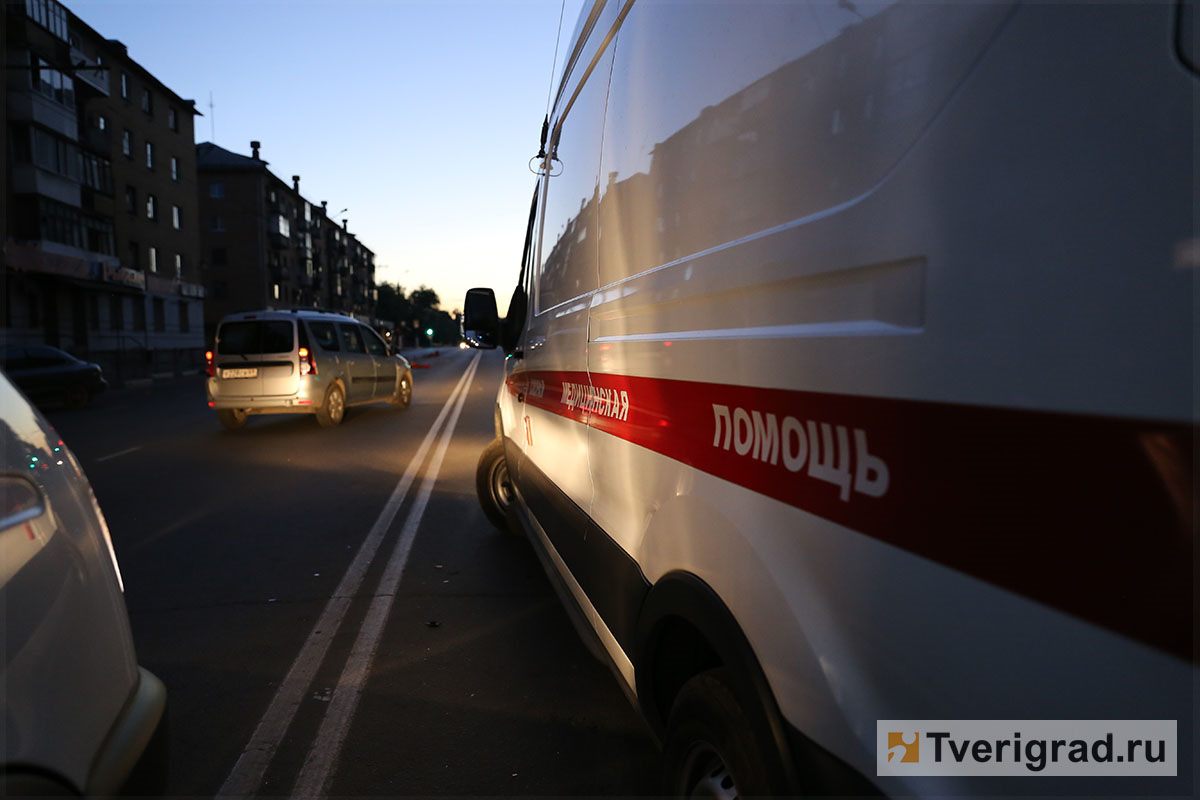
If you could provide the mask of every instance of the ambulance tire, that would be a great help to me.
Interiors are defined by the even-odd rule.
[[[670,796],[727,798],[776,795],[783,789],[770,785],[769,770],[750,723],[731,689],[732,682],[727,669],[717,668],[699,674],[687,681],[677,695],[669,715],[664,746],[664,756],[666,791]]]
[[[476,481],[477,495],[481,506],[488,519],[498,530],[508,533],[514,533],[507,520],[507,510],[515,498],[506,462],[503,438],[496,438],[484,449],[477,464]]]

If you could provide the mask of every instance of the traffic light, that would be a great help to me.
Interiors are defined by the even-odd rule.
[[[432,337],[435,331],[431,328],[427,328],[425,332],[427,336]]]

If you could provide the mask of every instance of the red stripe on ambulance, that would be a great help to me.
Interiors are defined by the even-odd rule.
[[[1192,659],[1192,425],[1113,418],[577,372],[528,372],[510,377],[510,391],[536,384],[541,391],[526,394],[526,403],[580,422],[746,488],[1184,658]]]

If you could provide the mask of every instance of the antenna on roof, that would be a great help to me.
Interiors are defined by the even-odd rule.
[[[215,119],[213,99],[211,89],[210,91],[210,96],[208,105],[210,112],[210,120],[211,140],[215,145]]]

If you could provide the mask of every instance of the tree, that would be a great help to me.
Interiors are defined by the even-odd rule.
[[[413,309],[405,294],[404,286],[384,282],[377,286],[378,294],[376,315],[379,319],[393,322],[397,327],[413,318]]]
[[[410,293],[408,300],[419,311],[436,311],[440,304],[440,299],[434,290],[424,285],[422,285]]]

